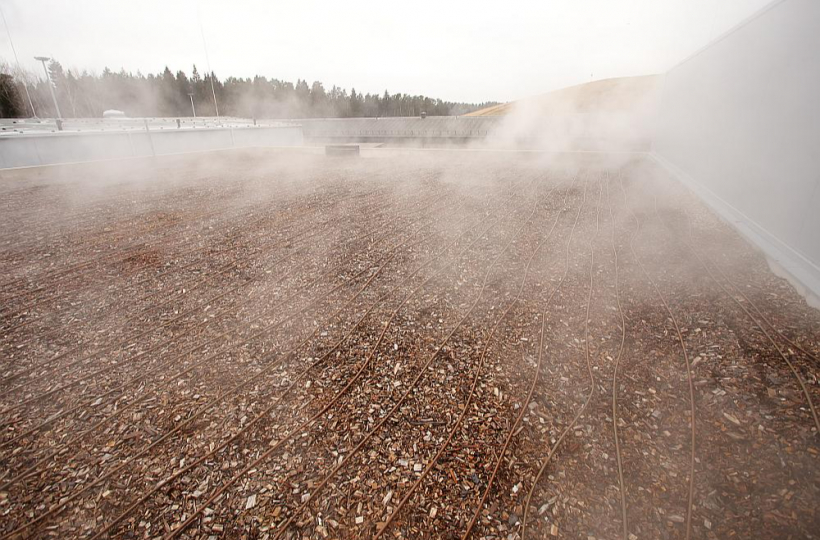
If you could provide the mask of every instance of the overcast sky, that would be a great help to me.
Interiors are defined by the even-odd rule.
[[[292,81],[300,78],[360,91],[421,94],[453,101],[507,101],[594,79],[663,72],[766,5],[772,0],[517,0],[495,1],[414,0],[410,2],[350,0],[335,1],[217,0],[0,0],[22,64],[28,69],[36,68],[33,55],[55,56],[65,67],[99,72],[106,66],[114,70],[157,72],[167,66],[190,74],[192,64],[206,72],[206,61],[197,16],[200,11],[212,67],[219,77],[260,75]],[[0,57],[13,61],[7,35],[2,31]]]

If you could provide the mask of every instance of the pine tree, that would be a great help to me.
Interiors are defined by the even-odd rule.
[[[354,117],[358,117],[362,115],[363,103],[361,98],[359,94],[357,94],[355,88],[352,88],[350,96],[350,115]]]
[[[223,82],[212,72],[202,77],[196,66],[192,66],[190,79],[182,69],[173,74],[168,66],[159,74],[130,73],[122,70],[116,74],[106,67],[100,75],[67,71],[56,61],[51,61],[48,69],[62,114],[67,117],[101,116],[106,109],[118,109],[133,117],[148,116],[188,116],[192,114],[188,93],[193,93],[197,115],[215,115],[211,83],[223,115],[261,118],[358,117],[416,115],[425,110],[430,115],[463,114],[480,106],[447,102],[426,97],[403,94],[363,94],[352,89],[349,94],[342,87],[332,86],[329,92],[319,80],[309,85],[301,78],[295,83],[259,76],[248,78],[227,77]],[[31,107],[15,108],[14,101],[23,92],[22,79],[32,81],[28,86],[35,108],[40,116],[51,116],[55,114],[47,81],[40,76],[23,74],[18,78],[8,65],[0,61],[0,73],[7,75],[3,80],[3,114],[27,116]],[[487,102],[480,107],[494,105]]]
[[[2,73],[0,76],[0,118],[14,118],[27,116],[21,95],[13,76],[7,73]]]

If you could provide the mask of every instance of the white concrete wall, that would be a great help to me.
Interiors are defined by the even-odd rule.
[[[665,78],[653,151],[655,156],[762,249],[796,281],[816,296],[820,296],[820,0],[784,0],[772,4],[713,43],[669,71]]]
[[[144,156],[207,151],[237,147],[299,146],[303,144],[301,127],[256,127],[258,128],[157,130],[152,132],[134,131],[95,133],[91,132],[20,135],[0,137],[0,168],[46,165]]]
[[[438,116],[432,116],[423,119],[419,117],[346,118],[314,119],[297,120],[302,125],[305,137],[315,139],[407,139],[483,139],[497,126],[501,119],[496,117]]]

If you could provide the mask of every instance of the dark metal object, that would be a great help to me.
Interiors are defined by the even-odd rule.
[[[360,149],[359,145],[325,145],[325,156],[354,156],[358,157],[360,154]]]

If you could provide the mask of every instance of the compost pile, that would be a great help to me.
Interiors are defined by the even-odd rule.
[[[820,528],[819,418],[820,314],[770,271],[764,258],[685,190],[647,163],[437,152],[356,159],[257,150],[212,155],[4,172],[1,203],[0,368],[0,538],[626,538],[811,538]]]

